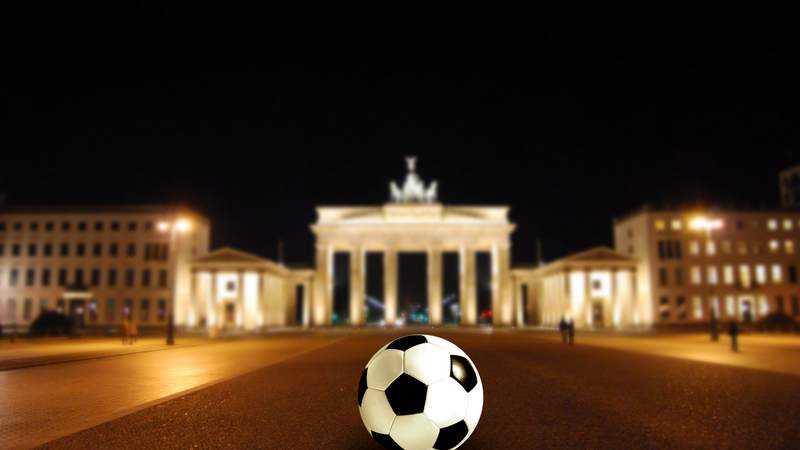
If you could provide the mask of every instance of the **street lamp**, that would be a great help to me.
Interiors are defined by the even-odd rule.
[[[724,228],[724,222],[720,219],[710,219],[704,216],[698,216],[691,220],[689,224],[690,229],[696,231],[703,231],[706,235],[706,245],[705,252],[707,264],[706,263],[705,278],[709,288],[709,300],[711,336],[712,341],[719,341],[717,325],[717,313],[712,302],[714,295],[714,288],[708,277],[708,270],[710,267],[710,256],[708,252],[708,246],[712,239],[713,231]]]
[[[179,234],[185,233],[191,230],[193,224],[187,219],[179,218],[172,222],[164,221],[158,223],[157,228],[160,233],[169,233],[169,256],[171,264],[170,296],[168,301],[167,310],[167,318],[166,345],[174,345],[174,318],[173,311],[177,288],[176,284],[177,272],[177,238]]]

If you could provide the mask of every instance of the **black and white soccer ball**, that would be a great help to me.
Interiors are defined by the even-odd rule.
[[[386,448],[407,450],[454,449],[463,444],[476,428],[483,408],[483,388],[477,369],[465,352],[447,340],[435,336],[423,335],[410,335],[395,340],[383,347],[370,359],[361,375],[358,392],[358,402],[360,415],[365,426],[375,440]]]

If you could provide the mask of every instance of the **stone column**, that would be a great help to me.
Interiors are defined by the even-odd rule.
[[[592,289],[591,282],[591,270],[587,267],[584,271],[584,298],[583,307],[581,312],[581,316],[582,322],[579,323],[587,324],[589,323],[589,319],[592,315],[593,310],[593,306],[591,303],[591,293]],[[595,325],[592,319],[592,325]]]
[[[188,324],[191,327],[196,327],[199,323],[199,317],[200,315],[198,305],[199,302],[197,298],[198,286],[198,274],[196,269],[192,269],[190,273],[191,278],[190,287],[190,310],[189,314],[191,319]],[[158,313],[158,304],[156,303],[155,307],[157,316]]]
[[[498,325],[510,326],[514,324],[514,309],[513,295],[511,291],[510,280],[510,253],[508,245],[496,244],[492,248],[491,256],[492,298],[493,324]]]
[[[266,272],[263,270],[258,270],[258,282],[257,303],[256,314],[258,314],[259,319],[257,325],[263,327],[267,322],[267,302],[265,284],[266,286]]]
[[[638,326],[643,322],[644,318],[639,310],[637,278],[637,269],[633,268],[630,272],[630,289],[628,305],[631,310],[629,313],[631,318],[631,321],[635,323],[634,318],[638,318],[638,323],[634,324]]]
[[[473,249],[462,247],[460,254],[461,272],[461,321],[462,325],[473,325],[477,324],[477,302],[476,269],[476,254]]]
[[[365,321],[364,314],[365,303],[366,299],[365,294],[365,282],[364,278],[365,262],[365,252],[361,247],[357,247],[350,252],[350,304],[349,308],[350,318],[350,324],[356,326],[364,325]]]
[[[312,296],[310,291],[311,287],[311,283],[308,281],[303,281],[303,297],[302,326],[307,328],[310,324],[310,313],[311,309],[310,300]]]
[[[244,271],[240,269],[237,272],[237,286],[236,309],[236,326],[244,328],[246,324],[245,323],[244,298]]]
[[[432,325],[441,325],[443,313],[442,307],[442,252],[440,248],[432,247],[428,253],[428,304],[430,323]]]
[[[570,277],[571,279],[571,273],[569,269],[567,269],[562,273],[563,281],[563,287],[562,285],[563,296],[560,313],[563,318],[568,312],[571,316],[573,321],[577,320],[578,311],[572,311],[572,299]],[[562,317],[558,317],[558,321],[560,321]]]
[[[391,247],[384,250],[384,320],[387,325],[393,325],[397,317],[397,290],[398,268],[398,257],[397,250]]]
[[[330,324],[330,305],[331,301],[330,294],[330,272],[332,269],[330,250],[327,246],[322,245],[318,245],[316,249],[316,270],[314,280],[314,293],[312,297],[312,317],[313,325],[318,326],[325,326]]]
[[[213,269],[210,273],[210,285],[209,296],[206,307],[207,307],[207,324],[211,325],[213,323],[214,327],[219,327],[222,321],[222,317],[218,317],[217,300],[217,271]]]
[[[623,323],[622,316],[622,307],[618,291],[617,282],[617,268],[612,268],[610,272],[610,306],[611,322],[612,326],[622,327]],[[614,318],[618,318],[619,322],[618,324],[614,324]],[[604,317],[609,315],[604,309]]]

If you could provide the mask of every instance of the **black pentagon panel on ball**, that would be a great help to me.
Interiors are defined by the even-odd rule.
[[[412,335],[399,338],[390,343],[387,349],[393,349],[403,351],[405,351],[415,346],[420,344],[427,343],[427,339],[421,335]]]
[[[375,441],[385,448],[393,450],[403,450],[403,448],[396,443],[391,437],[391,436],[378,433],[372,431],[372,436]]]
[[[424,411],[427,393],[427,386],[423,383],[407,374],[402,374],[386,389],[385,393],[391,407],[396,415],[406,415],[419,414]]]
[[[453,448],[461,442],[467,435],[469,431],[467,425],[463,420],[453,425],[440,429],[438,436],[433,448],[439,450],[445,450]]]
[[[478,380],[476,372],[470,361],[463,357],[458,355],[451,355],[451,372],[450,376],[462,385],[467,392],[470,392],[477,384]]]
[[[358,394],[358,405],[361,406],[364,396],[367,390],[367,369],[364,369],[361,376],[359,381]]]

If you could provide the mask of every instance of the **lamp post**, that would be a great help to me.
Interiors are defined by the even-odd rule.
[[[191,221],[179,218],[172,222],[165,221],[158,224],[158,231],[164,233],[169,233],[169,258],[171,266],[170,289],[170,294],[167,306],[167,318],[166,341],[166,345],[174,345],[174,316],[173,312],[177,286],[176,282],[177,276],[177,238],[179,234],[185,233],[191,230]]]
[[[708,270],[710,266],[711,259],[708,253],[708,245],[712,241],[713,231],[722,229],[724,225],[722,220],[718,219],[710,219],[704,216],[700,216],[690,220],[690,227],[692,230],[705,232],[706,240],[706,247],[705,251],[706,259],[706,276],[702,277],[702,270],[701,273],[701,281],[705,277],[709,288],[709,301],[711,336],[712,341],[719,341],[717,322],[717,313],[712,302],[715,293],[713,286],[708,279]]]

